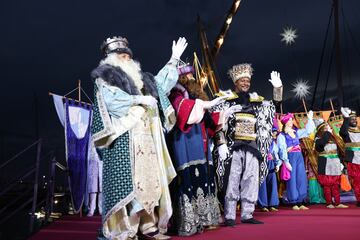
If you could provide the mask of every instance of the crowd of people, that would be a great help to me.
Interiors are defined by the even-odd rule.
[[[234,86],[234,91],[226,91],[211,100],[195,77],[193,66],[182,62],[180,58],[188,45],[185,37],[173,42],[171,58],[155,76],[142,70],[139,62],[135,61],[127,39],[119,37],[105,39],[101,47],[105,57],[91,74],[94,85],[94,97],[92,131],[92,140],[97,150],[98,157],[101,162],[102,188],[101,212],[103,221],[102,232],[105,239],[169,239],[171,235],[188,236],[224,225],[229,227],[236,225],[236,212],[240,208],[241,224],[263,224],[253,216],[256,205],[263,211],[279,211],[279,203],[285,203],[295,211],[308,210],[308,178],[300,141],[316,131],[315,149],[318,158],[317,181],[322,185],[327,208],[347,208],[340,201],[340,177],[346,167],[358,202],[360,202],[360,131],[356,119],[356,114],[347,108],[341,109],[344,120],[340,133],[345,146],[344,154],[340,154],[340,139],[326,122],[314,119],[313,112],[309,110],[305,128],[296,128],[294,115],[289,113],[276,118],[276,113],[282,100],[283,87],[279,72],[271,72],[269,81],[273,88],[273,99],[268,101],[250,89],[253,69],[250,63],[234,65],[228,72]],[[95,209],[96,195],[91,195],[91,216]]]

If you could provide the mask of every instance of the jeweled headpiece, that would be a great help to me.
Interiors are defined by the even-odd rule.
[[[188,63],[187,63],[180,61],[179,62],[179,63],[177,67],[177,69],[179,76],[185,75],[189,73],[195,74],[193,73],[195,73],[194,68],[193,66]]]
[[[101,50],[105,55],[109,55],[107,54],[115,52],[118,53],[126,53],[130,55],[131,58],[133,55],[132,51],[131,50],[128,46],[129,46],[128,40],[125,38],[118,36],[120,37],[116,37],[108,38],[106,39],[101,46]]]
[[[253,69],[251,65],[252,64],[245,63],[243,64],[234,65],[228,72],[228,73],[230,77],[234,83],[241,78],[246,77],[251,78],[253,74]]]

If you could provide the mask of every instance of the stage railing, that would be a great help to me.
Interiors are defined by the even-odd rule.
[[[34,179],[32,191],[33,192],[32,197],[23,202],[22,204],[13,211],[0,219],[0,224],[5,222],[12,217],[17,213],[22,210],[24,210],[31,202],[31,208],[29,224],[29,233],[33,232],[35,217],[36,219],[35,212],[36,208],[38,204],[37,201],[38,194],[39,172],[40,160],[42,145],[42,140],[41,138],[36,141],[15,155],[11,158],[0,165],[0,172],[4,170],[6,166],[13,162],[21,156],[27,153],[31,150],[36,147],[36,157],[35,164],[29,168],[19,176],[15,177],[13,182],[12,182],[0,192],[0,197],[1,197],[13,190],[18,184],[22,182],[22,179],[26,178],[34,174]],[[22,193],[14,199],[3,206],[0,210],[0,214],[3,213],[13,205],[16,201],[13,200],[19,200],[27,195],[32,190],[26,191]]]
[[[49,182],[48,189],[47,193],[46,204],[45,221],[48,222],[54,209],[55,192],[56,174],[56,169],[58,168],[64,172],[67,172],[67,168],[57,161],[55,156],[52,156],[51,159],[49,166]]]

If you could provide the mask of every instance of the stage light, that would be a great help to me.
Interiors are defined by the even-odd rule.
[[[45,214],[41,212],[35,212],[34,215],[35,215],[37,219],[44,218],[45,216]]]

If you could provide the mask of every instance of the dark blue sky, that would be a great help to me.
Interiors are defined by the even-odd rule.
[[[37,115],[40,136],[45,136],[51,144],[63,141],[63,130],[59,123],[51,100],[48,95],[49,90],[63,95],[76,87],[77,80],[81,79],[86,92],[92,96],[92,84],[88,75],[102,57],[98,47],[106,37],[120,35],[128,38],[135,57],[140,61],[144,70],[155,73],[167,62],[171,54],[171,41],[181,36],[187,37],[190,45],[184,54],[184,58],[192,56],[194,50],[200,55],[196,19],[198,13],[204,22],[211,45],[219,32],[232,1],[216,0],[201,1],[197,0],[144,0],[68,1],[47,1],[43,0],[33,1],[17,0],[19,1],[1,1],[0,6],[0,23],[1,35],[0,39],[1,93],[0,100],[2,104],[1,115],[0,136],[7,136],[21,133],[35,135]],[[285,98],[291,97],[292,84],[299,77],[309,80],[310,85],[314,86],[332,0],[279,0],[275,1],[255,0],[243,0],[239,10],[233,21],[217,60],[217,66],[222,88],[228,88],[233,86],[226,73],[232,65],[243,62],[251,62],[255,70],[251,89],[267,97],[271,97],[271,86],[268,80],[271,70],[279,70],[284,84]],[[344,85],[353,84],[360,87],[359,75],[360,51],[360,2],[356,0],[341,0],[340,8],[347,19],[339,24],[342,28],[341,39],[344,67]],[[294,46],[287,47],[280,41],[282,29],[287,26],[292,26],[297,29],[298,37]],[[320,88],[324,87],[334,29],[332,23],[323,67]],[[332,71],[329,88],[335,88],[335,72]],[[38,113],[36,113],[34,95],[37,99]],[[290,112],[295,109],[285,109]]]

